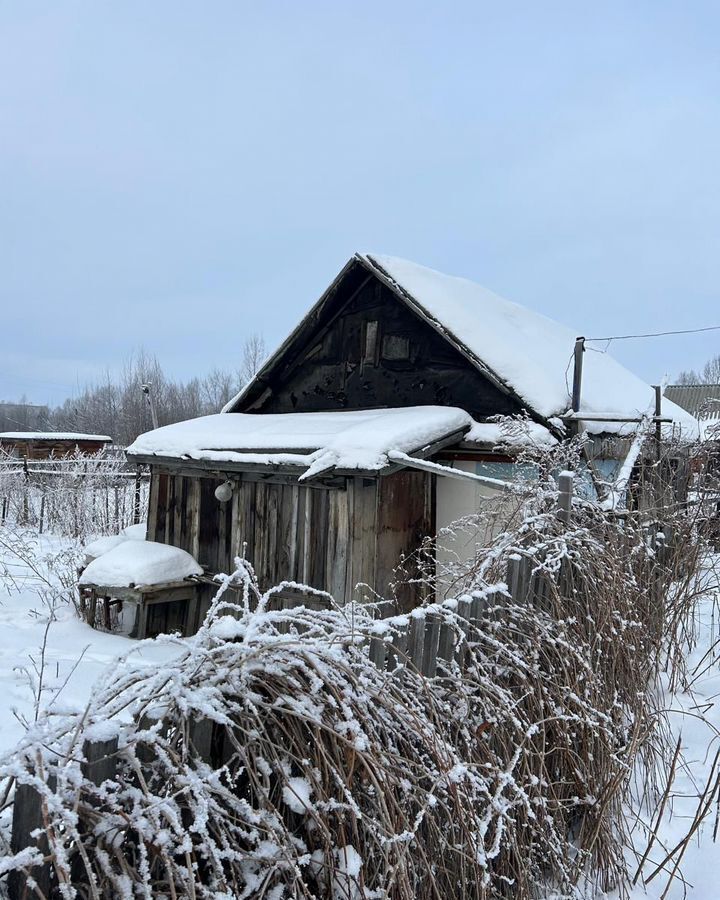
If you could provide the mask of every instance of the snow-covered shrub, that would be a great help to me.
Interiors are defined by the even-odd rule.
[[[485,588],[488,607],[479,628],[459,619],[453,602],[421,610],[441,617],[455,635],[456,657],[430,681],[403,664],[387,673],[369,662],[368,641],[406,629],[407,619],[374,620],[366,607],[266,611],[271,594],[257,595],[251,570],[242,560],[234,576],[226,580],[203,628],[177,660],[158,671],[131,667],[107,677],[81,716],[47,718],[34,728],[1,774],[40,788],[52,827],[49,836],[55,871],[67,897],[92,880],[99,895],[130,896],[139,889],[149,896],[246,897],[473,897],[528,896],[545,880],[568,892],[594,859],[593,845],[600,840],[612,779],[622,775],[635,729],[621,697],[607,706],[585,646],[576,643],[572,623],[510,602],[500,586]],[[119,737],[116,776],[98,787],[82,775],[84,740]],[[194,746],[202,720],[214,723],[202,756]],[[598,770],[611,782],[598,783]]]
[[[37,606],[33,609],[34,614],[53,622],[57,608],[72,604],[78,609],[77,574],[84,557],[81,546],[76,542],[60,542],[59,546],[52,542],[47,545],[31,530],[8,522],[0,530],[0,576],[5,589],[10,593],[24,592],[34,594],[37,599]]]

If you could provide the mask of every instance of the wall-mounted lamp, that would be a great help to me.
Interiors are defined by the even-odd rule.
[[[225,503],[231,500],[233,493],[233,484],[228,480],[217,487],[214,492],[215,496],[221,503]]]

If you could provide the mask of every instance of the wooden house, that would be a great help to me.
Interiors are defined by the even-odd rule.
[[[359,583],[368,597],[393,593],[394,571],[401,557],[411,559],[424,538],[496,495],[513,475],[514,450],[491,417],[502,415],[526,417],[525,439],[546,445],[566,438],[569,423],[580,421],[597,438],[626,429],[654,402],[653,390],[605,354],[586,354],[580,407],[572,411],[570,387],[577,333],[534,312],[504,300],[465,279],[455,278],[394,258],[357,254],[350,260],[314,306],[253,379],[219,414],[160,428],[139,437],[127,452],[132,461],[152,467],[147,539],[185,549],[209,575],[232,570],[234,557],[242,555],[252,562],[264,587],[284,580],[328,591],[341,603],[353,596]],[[168,601],[166,622],[156,609],[151,634],[179,621],[187,634],[197,629],[214,588],[201,584],[197,602]],[[406,610],[418,601],[418,587],[405,583],[394,587],[397,603]],[[666,419],[688,424],[686,414],[669,403],[663,411]]]
[[[113,441],[110,436],[75,433],[35,432],[2,432],[0,436],[0,452],[13,457],[35,460],[66,457],[79,452],[93,455],[102,451]]]

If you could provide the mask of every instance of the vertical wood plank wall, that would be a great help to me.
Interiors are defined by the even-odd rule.
[[[262,588],[287,579],[329,591],[341,604],[353,596],[357,584],[366,584],[386,598],[394,570],[403,555],[412,555],[424,536],[434,533],[432,474],[407,470],[377,479],[347,478],[341,488],[234,479],[233,500],[223,504],[215,498],[214,491],[224,479],[184,475],[153,469],[151,481],[148,539],[180,547],[191,553],[209,573],[232,571],[235,557],[243,553],[254,566]],[[419,601],[415,589],[403,584],[396,592],[401,608],[410,608]]]

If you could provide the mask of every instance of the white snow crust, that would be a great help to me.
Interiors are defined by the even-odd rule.
[[[112,438],[106,435],[98,435],[79,433],[39,432],[5,432],[0,434],[0,439],[49,440],[74,440],[111,442]]]
[[[124,528],[118,535],[109,535],[98,538],[85,546],[84,549],[85,556],[88,563],[113,549],[117,546],[129,540],[138,541],[146,541],[147,526],[145,522]]]
[[[111,587],[148,586],[183,580],[186,576],[203,574],[203,569],[190,554],[179,548],[155,542],[127,539],[90,562],[79,579],[80,585],[89,584]]]
[[[312,793],[312,787],[306,778],[300,777],[290,777],[283,789],[283,799],[286,804],[292,811],[298,814],[304,814],[312,809],[311,797]]]
[[[543,447],[548,447],[557,444],[557,440],[545,426],[531,420],[526,420],[519,424],[516,430],[496,422],[474,422],[470,430],[463,439],[466,442],[491,445],[493,446],[502,445],[513,447],[533,445]]]
[[[127,539],[123,534],[111,535],[103,536],[91,542],[84,547],[84,551],[86,558],[91,559],[97,558],[113,549],[117,546],[125,542]]]
[[[306,469],[303,478],[331,468],[370,471],[382,469],[387,465],[389,451],[413,452],[458,430],[471,428],[473,421],[467,413],[454,407],[423,406],[406,408],[308,413],[262,414],[221,413],[165,426],[142,435],[127,449],[128,454],[227,462],[298,465]]]

